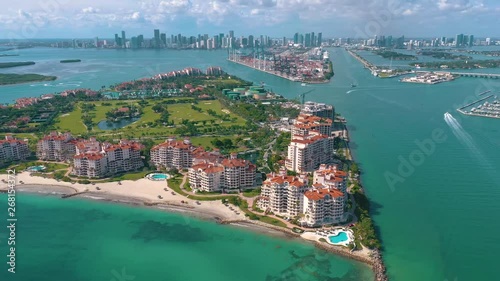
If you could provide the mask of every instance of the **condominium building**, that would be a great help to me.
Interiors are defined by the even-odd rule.
[[[272,212],[277,215],[295,217],[302,213],[303,207],[304,192],[309,189],[307,177],[305,175],[295,176],[287,176],[286,173],[274,174],[270,174],[263,184],[260,198],[259,196],[258,206],[265,211]]]
[[[292,135],[292,139],[288,147],[288,153],[285,162],[286,169],[301,173],[304,172],[310,172],[317,168],[320,164],[329,163],[333,160],[334,152],[334,139],[333,137],[321,134],[315,131],[311,131],[303,135]]]
[[[236,154],[232,154],[229,159],[224,159],[219,162],[213,162],[207,161],[194,164],[189,170],[189,180],[191,188],[200,191],[205,191],[209,192],[222,190],[227,191],[240,190],[254,187],[256,183],[256,166],[248,161],[246,160],[236,158]]]
[[[223,186],[223,176],[224,168],[220,165],[216,164],[204,163],[200,163],[192,166],[189,170],[189,179],[190,187],[195,190],[198,191],[213,192],[222,190]]]
[[[303,114],[316,116],[324,118],[328,118],[332,120],[334,120],[335,116],[335,110],[333,106],[331,105],[309,101],[308,101],[306,102],[305,102],[301,110],[302,115]]]
[[[118,144],[102,143],[95,140],[95,138],[81,141],[76,144],[77,153],[73,158],[73,167],[72,174],[92,178],[96,178],[113,175],[117,173],[132,171],[142,168],[144,165],[140,153],[140,152],[143,147],[144,146],[136,142],[125,140],[121,140]]]
[[[186,169],[191,167],[193,162],[193,154],[197,148],[191,144],[190,139],[184,139],[183,141],[177,140],[173,138],[168,138],[165,142],[155,146],[151,150],[151,160],[157,168],[175,168],[179,170]]]
[[[342,191],[347,196],[347,173],[338,169],[336,165],[331,165],[321,164],[318,170],[314,171],[313,176],[313,183],[321,184],[329,188],[333,188]]]
[[[107,160],[105,155],[101,153],[97,152],[87,152],[73,156],[73,165],[72,174],[77,176],[81,176],[91,178],[98,178],[103,177],[108,174],[107,171]]]
[[[23,140],[19,140],[10,135],[6,135],[4,140],[0,140],[0,166],[13,161],[19,161],[24,160],[29,157],[30,153],[27,143]]]
[[[332,119],[323,117],[313,116],[315,115],[300,114],[296,119],[291,131],[293,135],[306,135],[312,131],[318,132],[323,135],[330,136],[332,132],[332,123],[333,125]]]
[[[144,146],[141,144],[136,142],[125,140],[121,140],[119,144],[111,144],[107,143],[103,144],[103,150],[106,156],[107,160],[108,169],[108,173],[112,174],[124,172],[137,170],[143,167],[144,165],[140,154],[141,150]]]
[[[300,221],[302,225],[309,227],[314,227],[329,224],[339,223],[345,221],[345,214],[344,210],[345,202],[345,198],[344,193],[339,190],[333,188],[329,188],[321,184],[314,184],[312,189],[305,192],[304,194],[303,212],[304,216]]]
[[[37,158],[41,160],[56,161],[68,161],[72,159],[76,152],[76,146],[75,148],[76,141],[70,133],[65,133],[61,134],[56,132],[51,132],[50,134],[43,137],[37,144],[37,150],[36,154]]]
[[[228,190],[232,190],[245,189],[250,188],[255,186],[256,174],[256,166],[250,162],[246,160],[242,159],[237,159],[236,154],[231,154],[230,159],[225,159],[220,163],[224,168],[224,188]]]

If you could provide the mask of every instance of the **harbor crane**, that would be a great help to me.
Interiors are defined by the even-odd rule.
[[[305,96],[310,93],[314,91],[316,89],[312,89],[308,91],[303,93],[299,94],[300,101],[302,105],[305,103]]]

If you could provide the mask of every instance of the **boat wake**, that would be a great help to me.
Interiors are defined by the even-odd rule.
[[[455,136],[463,145],[467,147],[474,156],[477,157],[480,162],[486,164],[487,160],[486,159],[474,141],[471,135],[466,132],[461,125],[450,113],[446,112],[444,115],[444,119],[448,126],[451,128],[452,132]]]

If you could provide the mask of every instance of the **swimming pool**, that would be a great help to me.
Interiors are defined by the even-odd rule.
[[[167,174],[159,173],[151,173],[153,174],[148,174],[147,177],[148,179],[156,181],[163,181],[167,179],[168,179],[169,176]]]
[[[42,171],[46,169],[45,166],[41,165],[37,166],[32,166],[27,168],[28,171],[38,172]]]
[[[345,244],[349,239],[347,232],[343,231],[341,231],[336,234],[337,235],[332,235],[328,236],[329,241],[333,244],[337,245],[338,244]]]

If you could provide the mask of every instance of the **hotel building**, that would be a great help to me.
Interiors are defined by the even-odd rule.
[[[10,135],[6,135],[4,140],[0,140],[0,166],[1,166],[12,161],[20,161],[24,160],[29,157],[30,153],[28,146],[26,142],[15,138]]]
[[[37,144],[37,150],[36,154],[37,158],[41,160],[52,161],[70,161],[77,151],[75,146],[76,140],[75,141],[70,133],[60,134],[56,132],[51,132],[50,134],[43,137]]]

